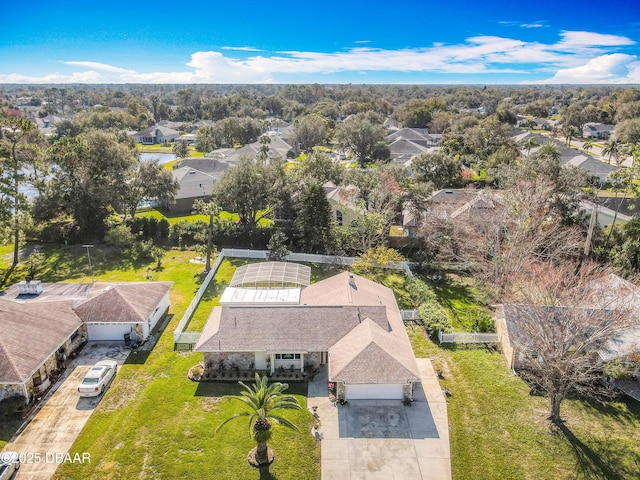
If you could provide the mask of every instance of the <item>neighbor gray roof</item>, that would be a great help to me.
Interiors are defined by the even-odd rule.
[[[182,167],[172,171],[173,179],[179,183],[179,189],[175,196],[175,200],[186,198],[198,198],[211,195],[213,186],[218,179],[211,175],[189,167]]]
[[[229,285],[230,287],[245,286],[307,286],[310,284],[311,268],[305,265],[288,262],[259,262],[241,266],[237,268]]]
[[[230,167],[235,166],[227,162],[212,158],[203,158],[189,157],[177,162],[176,169],[187,167],[208,174],[215,178],[220,178],[223,173]]]
[[[385,306],[379,306],[270,306],[248,307],[223,306],[215,307],[194,350],[200,352],[235,351],[245,352],[252,351],[272,351],[317,352],[326,351],[367,317],[371,318],[383,328],[389,330]]]

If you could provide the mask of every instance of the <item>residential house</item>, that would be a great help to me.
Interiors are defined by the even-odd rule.
[[[426,210],[422,212],[416,217],[417,213],[411,205],[406,205],[403,211],[403,237],[415,238],[416,234],[421,222],[429,218],[446,221],[467,218],[471,217],[475,219],[480,218],[485,215],[490,215],[502,204],[500,195],[487,189],[477,190],[469,188],[465,189],[444,189],[433,192]]]
[[[132,137],[136,142],[143,144],[160,144],[173,142],[181,135],[178,131],[168,127],[157,124],[156,125],[135,133]]]
[[[585,138],[599,139],[606,140],[610,137],[615,127],[614,125],[601,123],[589,122],[584,125],[582,131],[582,136]]]
[[[358,215],[357,211],[357,207],[355,203],[356,187],[352,186],[338,187],[330,181],[322,185],[332,212],[332,217],[338,226],[348,225],[355,220]]]
[[[410,160],[416,155],[427,152],[436,151],[442,136],[438,134],[429,134],[428,129],[410,128],[402,128],[392,133],[386,137],[391,155],[391,160],[404,163]]]
[[[169,308],[169,292],[172,282],[65,284],[67,283],[43,284],[37,280],[13,285],[0,294],[0,389],[0,400],[13,396],[24,396],[28,401],[34,393],[44,391],[49,386],[51,373],[61,368],[63,359],[87,341],[123,341],[125,332],[140,341],[145,340]]]
[[[329,381],[336,384],[337,398],[346,400],[365,399],[412,399],[414,383],[420,380],[418,368],[393,292],[389,288],[348,272],[344,272],[311,285],[285,288],[245,287],[232,281],[233,292],[223,292],[219,306],[214,307],[194,350],[203,353],[206,368],[216,369],[221,365],[234,365],[244,369],[254,368],[272,373],[288,369],[304,372],[327,365]],[[246,265],[249,271],[259,264]],[[279,262],[268,262],[277,267]]]
[[[175,212],[191,212],[194,204],[196,200],[206,200],[211,196],[213,185],[218,181],[219,176],[203,172],[195,168],[185,166],[172,170],[173,179],[180,185],[174,198],[174,202],[171,206],[171,210]]]

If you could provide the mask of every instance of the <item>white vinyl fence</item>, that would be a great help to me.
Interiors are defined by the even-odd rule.
[[[182,345],[188,348],[192,348],[200,337],[200,333],[194,332],[184,332],[203,295],[225,257],[267,259],[268,250],[232,249],[225,248],[220,251],[215,262],[188,307],[174,332],[174,348],[178,348],[178,345]],[[352,265],[356,257],[352,257],[298,253],[292,253],[287,256],[287,261],[293,261],[313,263],[318,263],[349,266]],[[413,274],[407,262],[403,262],[389,267],[391,268],[404,270],[409,277],[413,279]]]
[[[499,336],[495,333],[470,333],[464,332],[444,333],[439,330],[439,339],[440,343],[499,343]]]

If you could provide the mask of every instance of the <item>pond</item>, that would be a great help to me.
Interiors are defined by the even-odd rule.
[[[176,159],[178,157],[174,154],[164,153],[140,153],[139,156],[140,161],[149,161],[153,159],[158,159],[160,164],[166,163]]]

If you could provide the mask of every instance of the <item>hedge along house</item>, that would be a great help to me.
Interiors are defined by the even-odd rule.
[[[348,272],[344,272],[307,287],[274,288],[275,281],[257,277],[253,287],[230,287],[221,296],[221,306],[215,307],[194,350],[203,353],[206,369],[235,366],[244,369],[266,370],[272,374],[279,370],[288,369],[302,372],[328,364],[329,381],[336,383],[337,398],[346,400],[365,399],[412,399],[413,383],[420,380],[417,364],[393,293],[389,288]],[[289,263],[269,262],[249,265],[239,275],[245,275],[253,269],[268,270],[268,264],[278,268],[303,269],[309,268]]]
[[[35,281],[11,286],[0,295],[0,399],[22,395],[29,401],[32,397],[47,389],[50,384],[51,374],[61,368],[63,359],[88,340],[124,341],[124,333],[136,332],[139,339],[144,339],[167,311],[169,304],[169,290],[172,284],[168,282],[156,282],[121,284],[96,283],[92,284],[45,284]]]

